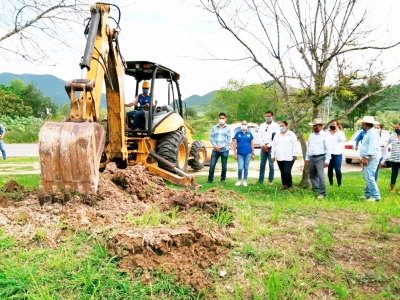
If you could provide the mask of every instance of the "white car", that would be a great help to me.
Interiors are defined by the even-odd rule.
[[[258,133],[259,125],[255,123],[248,123],[248,131],[251,132],[254,138],[254,146],[258,148],[259,147],[260,147],[259,141],[259,137]],[[238,132],[241,131],[241,123],[237,123],[229,125],[231,127],[232,131],[232,140],[237,131]]]
[[[353,135],[350,139],[350,140],[344,143],[344,148],[343,155],[347,164],[351,164],[354,160],[354,162],[358,162],[360,160],[360,156],[359,152],[362,141],[358,144],[358,148],[359,149],[355,150],[356,139],[362,130],[357,130]],[[390,167],[390,163],[391,149],[391,145],[389,145],[385,164],[386,167]],[[382,130],[382,134],[386,136],[388,138],[391,133],[391,132],[387,130]]]

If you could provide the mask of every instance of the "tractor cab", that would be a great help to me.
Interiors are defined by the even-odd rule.
[[[183,109],[181,95],[178,82],[180,75],[176,72],[168,68],[156,63],[147,61],[127,61],[125,74],[135,78],[135,98],[141,93],[141,87],[144,82],[149,82],[150,86],[150,105],[144,109],[144,120],[139,128],[132,130],[129,128],[131,124],[126,125],[126,136],[150,136],[155,133],[171,132],[170,124],[167,128],[163,128],[164,120],[174,114],[178,114],[182,119],[183,115]]]

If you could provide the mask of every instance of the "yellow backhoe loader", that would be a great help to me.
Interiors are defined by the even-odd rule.
[[[174,184],[195,189],[199,187],[192,176],[185,173],[188,165],[197,170],[202,169],[207,160],[207,149],[203,141],[192,141],[192,130],[184,120],[182,102],[178,81],[179,74],[162,65],[146,61],[131,61],[125,62],[120,52],[118,40],[120,13],[119,8],[113,4],[97,3],[91,9],[91,17],[86,27],[87,43],[80,65],[82,72],[81,79],[69,80],[65,87],[71,102],[70,117],[62,122],[47,122],[41,129],[39,135],[39,152],[41,171],[39,187],[39,196],[44,197],[61,189],[78,191],[82,193],[97,193],[99,171],[104,170],[108,163],[115,162],[118,168],[122,168],[141,163],[146,165],[148,169]],[[144,112],[144,121],[141,127],[131,131],[126,121],[125,107],[124,76],[131,76],[136,84],[135,95],[138,95],[140,85],[145,81],[149,81],[151,104],[156,102],[154,91],[159,80],[168,85],[166,92],[168,100],[166,105],[151,105]],[[104,82],[106,90],[107,113],[106,126],[100,124],[100,104]],[[111,6],[116,7],[119,14],[118,18],[113,18],[109,15]],[[110,29],[110,20],[116,21],[116,29]]]

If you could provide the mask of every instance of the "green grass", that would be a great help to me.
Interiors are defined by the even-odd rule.
[[[140,281],[140,272],[133,276],[118,270],[118,259],[109,255],[105,246],[108,237],[99,235],[90,239],[88,233],[74,232],[58,248],[52,249],[41,242],[44,238],[42,230],[37,231],[33,245],[20,245],[17,240],[7,237],[4,228],[0,233],[0,299],[192,299],[212,297],[220,299],[322,299],[329,295],[328,299],[399,299],[400,293],[398,246],[400,241],[400,194],[389,194],[390,169],[381,169],[378,182],[382,197],[381,203],[370,203],[356,197],[363,194],[364,182],[360,172],[344,173],[342,187],[328,186],[326,199],[318,201],[309,190],[295,187],[293,192],[279,190],[279,179],[272,185],[256,185],[256,178],[249,179],[249,187],[235,187],[236,178],[230,178],[223,184],[216,180],[213,184],[206,184],[207,176],[197,176],[196,181],[204,187],[198,193],[203,193],[212,188],[218,188],[218,196],[227,208],[215,210],[210,226],[232,226],[227,234],[235,241],[225,266],[227,277],[220,277],[218,271],[212,267],[208,270],[213,283],[215,295],[196,293],[189,287],[178,284],[172,275],[164,274],[162,270],[152,270],[154,280],[150,286]],[[131,217],[127,211],[127,217],[135,227],[156,226],[161,222],[174,228],[181,221],[176,210],[161,213],[153,206],[141,217]],[[22,184],[38,185],[39,177],[31,175],[22,175],[13,179]],[[300,176],[294,176],[294,184],[300,181]],[[234,197],[232,191],[240,195]]]
[[[26,164],[39,163],[39,157],[8,157],[6,161],[2,161],[0,165],[0,166],[3,164],[10,164],[8,163],[17,164]]]
[[[30,189],[37,188],[39,183],[40,175],[38,174],[29,174],[31,175],[23,174],[15,174],[13,175],[1,175],[0,180],[0,185],[3,185],[8,182],[12,180],[14,180],[21,185],[25,186],[26,189]]]
[[[0,299],[153,299],[155,295],[162,298],[177,299],[197,299],[198,295],[189,288],[174,284],[174,276],[163,274],[162,270],[155,270],[150,273],[154,279],[151,285],[144,285],[138,277],[142,274],[139,272],[136,278],[119,271],[117,266],[118,260],[108,255],[107,250],[100,240],[93,239],[89,240],[88,236],[77,232],[60,247],[54,250],[46,247],[35,247],[26,249],[22,251],[17,246],[15,241],[3,236],[0,231],[0,248],[2,252],[2,258],[0,264]]]

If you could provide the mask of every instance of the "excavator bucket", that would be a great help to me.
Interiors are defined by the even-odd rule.
[[[39,132],[39,154],[41,170],[41,178],[39,184],[39,196],[43,196],[47,193],[55,193],[58,189],[75,190],[82,193],[97,193],[99,174],[99,165],[104,146],[106,134],[104,129],[99,123],[83,123],[65,122],[61,123],[51,122],[46,122]]]

